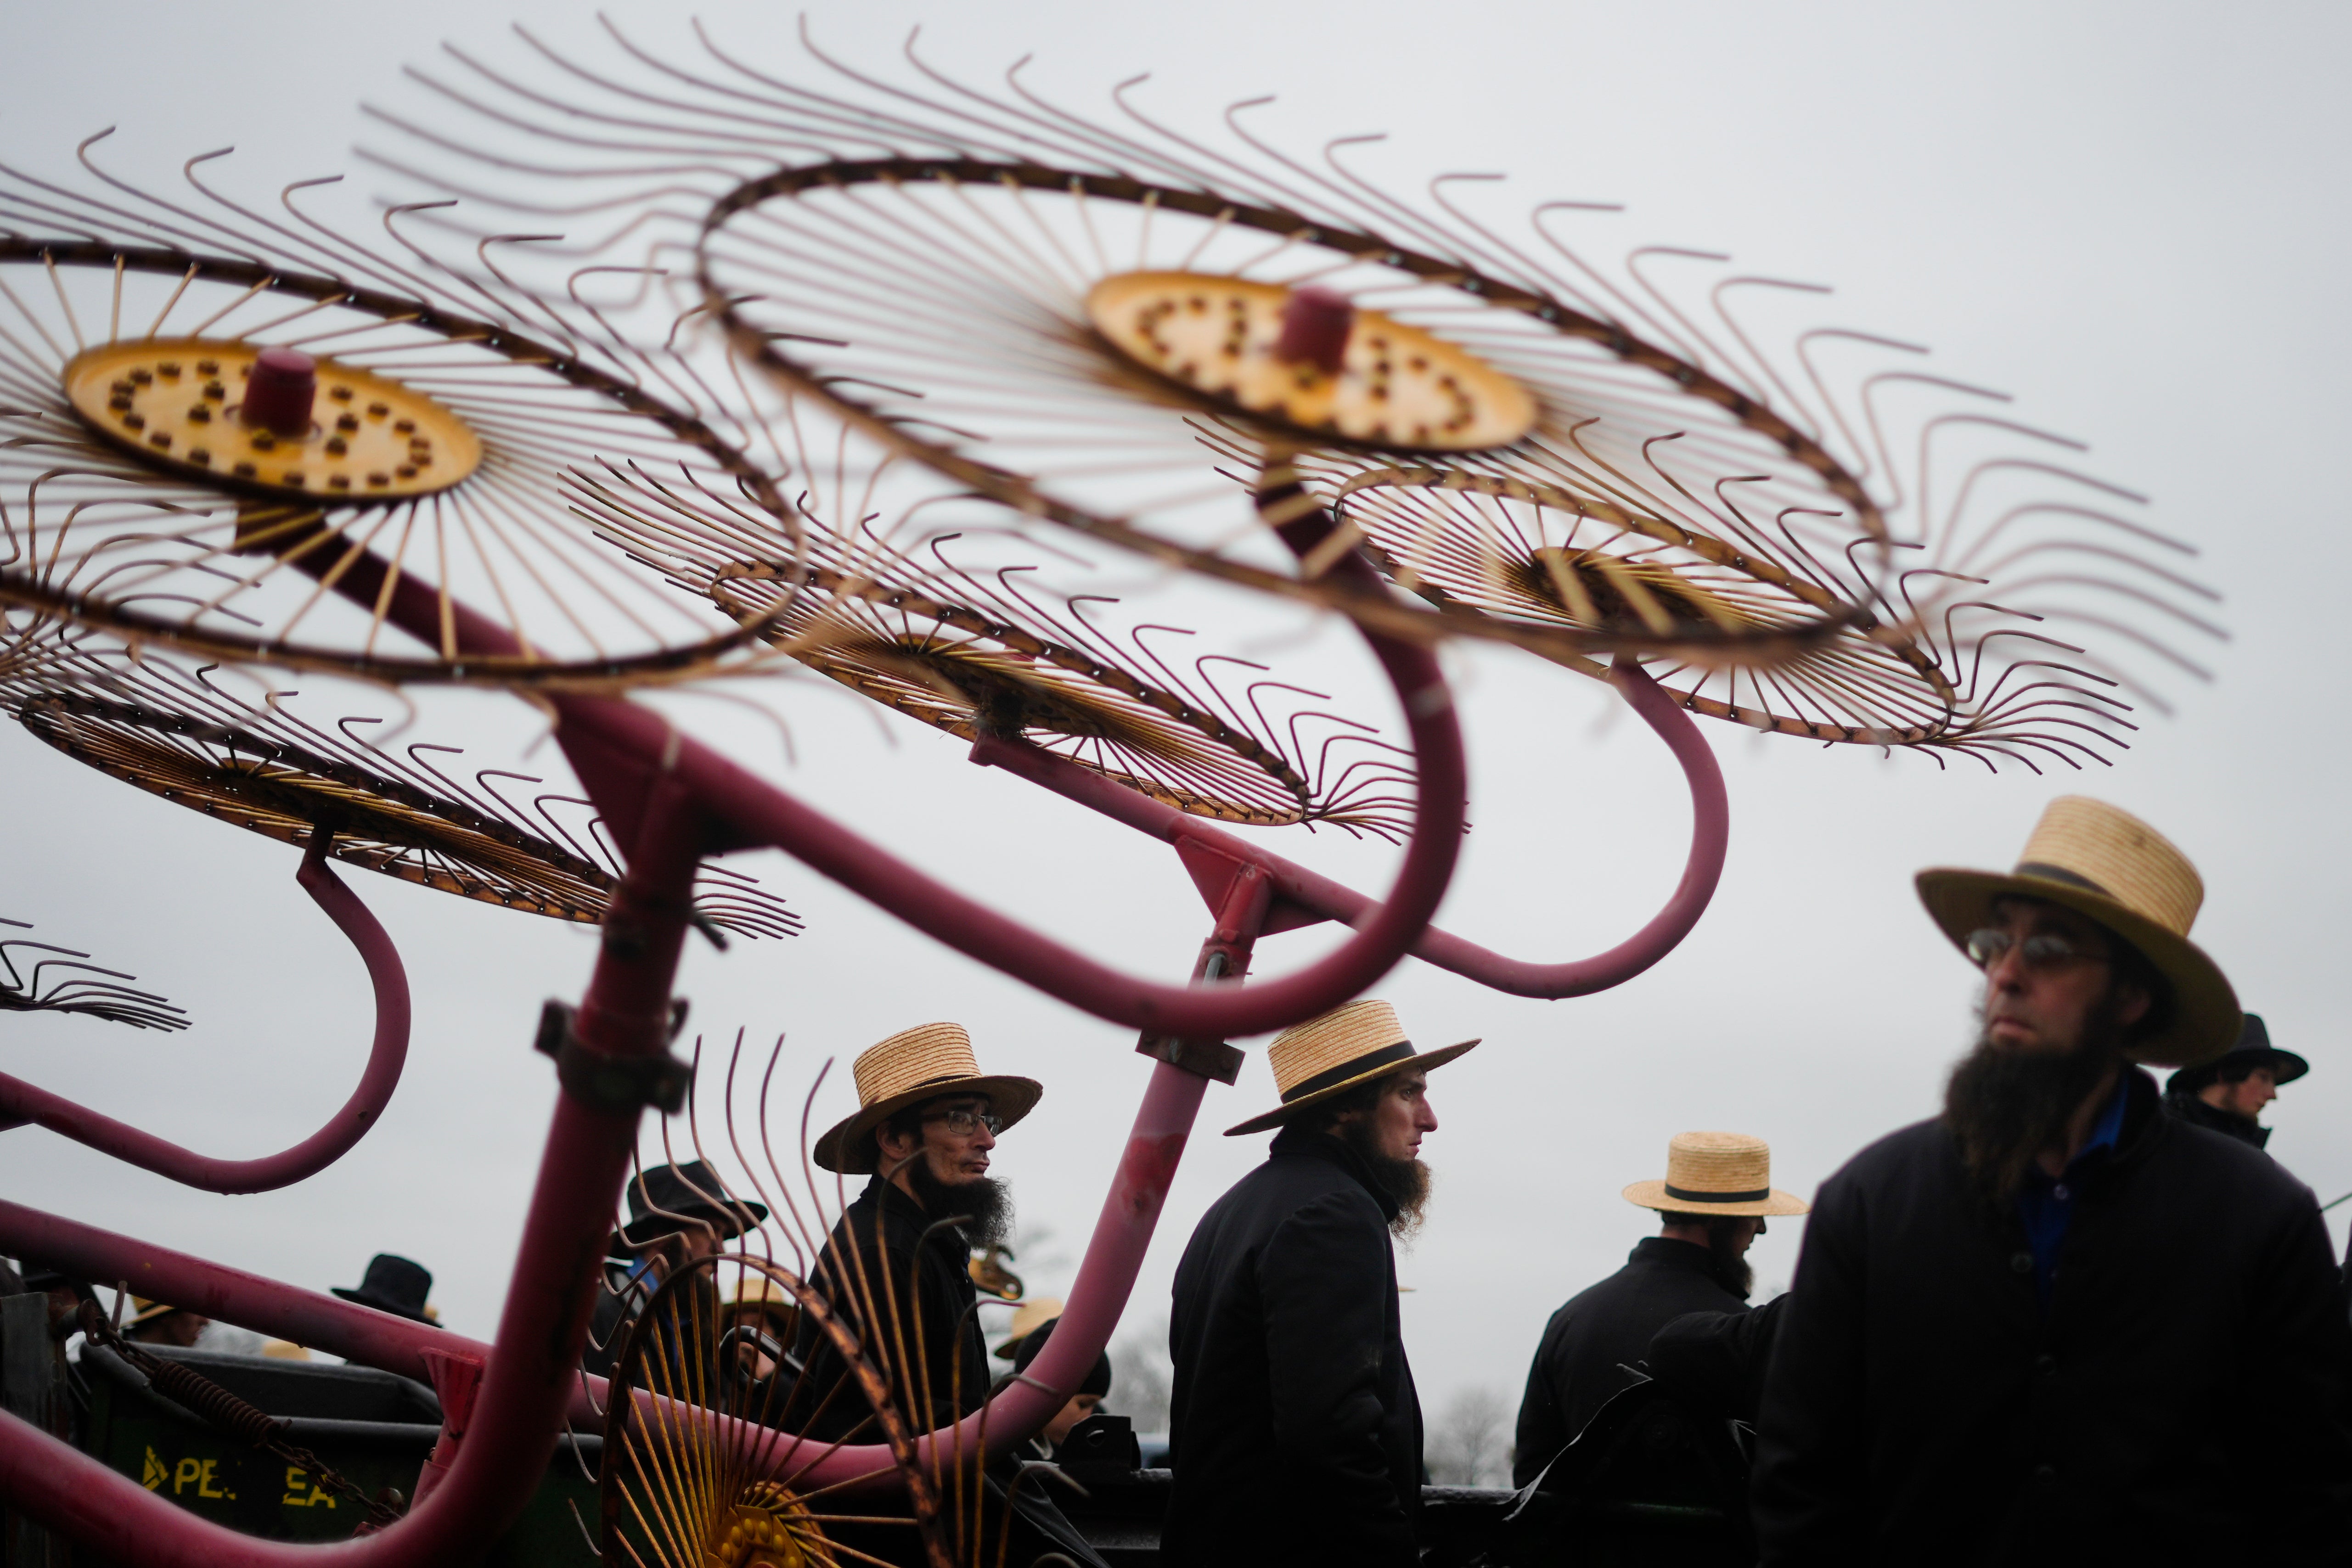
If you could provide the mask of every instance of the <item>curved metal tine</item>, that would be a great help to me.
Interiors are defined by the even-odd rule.
[[[716,1176],[717,1170],[703,1147],[699,1132],[699,1094],[691,1091],[687,1097],[687,1112],[689,1140],[697,1161]],[[751,1221],[746,1216],[745,1227],[735,1239],[737,1251],[750,1253],[749,1238],[757,1237],[766,1262],[774,1264],[773,1247],[763,1224]],[[722,1210],[740,1207],[740,1201],[722,1184],[719,1192],[712,1194],[689,1178],[687,1183],[690,1190]],[[692,1083],[699,1084],[703,1039],[698,1032],[692,1057]],[[731,1084],[733,1055],[740,1054],[743,1031],[739,1029],[728,1081]],[[665,1152],[668,1153],[668,1118],[662,1123]],[[744,1174],[752,1181],[754,1191],[758,1190],[756,1176],[747,1169]],[[719,1239],[722,1250],[728,1239]],[[764,1205],[772,1216],[773,1206]]]
[[[741,1062],[745,1030],[739,1029],[733,1050],[730,1052],[721,1101],[727,1138],[738,1168],[741,1170],[772,1218],[781,1221],[787,1211],[786,1203],[769,1192],[761,1181],[756,1166],[745,1155],[736,1124],[735,1108],[735,1085],[737,1071]],[[793,1271],[805,1279],[808,1272],[808,1256],[795,1238],[787,1230],[783,1239],[793,1257]],[[780,1055],[784,1036],[779,1033],[775,1053]]]
[[[1738,287],[1770,288],[1825,297],[1834,292],[1829,286],[1756,275],[1740,275],[1718,280],[1710,290],[1710,299],[1717,316],[1748,356],[1754,371],[1760,372],[1769,390],[1764,401],[1771,402],[1770,392],[1779,393],[1779,402],[1818,443],[1826,431],[1819,416],[1783,379],[1772,359],[1760,350],[1725,301],[1729,290]]]

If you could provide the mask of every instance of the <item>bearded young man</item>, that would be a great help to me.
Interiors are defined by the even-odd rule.
[[[1391,1236],[1412,1234],[1426,1203],[1429,1172],[1417,1156],[1423,1137],[1439,1124],[1427,1097],[1427,1073],[1476,1045],[1475,1040],[1418,1054],[1388,1003],[1358,1000],[1278,1035],[1267,1051],[1282,1105],[1227,1131],[1230,1137],[1280,1127],[1266,1161],[1217,1200],[1194,1231],[1175,1275],[1171,1320],[1171,1464],[1175,1475],[1160,1550],[1170,1568],[1413,1568],[1422,1460],[1421,1412],[1402,1343]]]
[[[916,1433],[943,1426],[980,1408],[991,1382],[969,1267],[971,1249],[1009,1239],[1013,1217],[1009,1188],[987,1174],[997,1136],[1025,1116],[1042,1096],[1042,1086],[1028,1078],[981,1074],[967,1030],[954,1023],[933,1023],[895,1034],[860,1055],[853,1066],[861,1107],[818,1139],[813,1157],[825,1170],[872,1176],[859,1197],[847,1205],[812,1274],[811,1282],[857,1333]],[[850,1436],[870,1412],[830,1341],[803,1313],[797,1349],[805,1369],[781,1424],[829,1442]],[[871,1427],[852,1440],[879,1441]]]
[[[2282,1563],[2352,1562],[2352,1443],[2343,1421],[2352,1337],[2326,1233],[2312,1193],[2255,1150],[2161,1113],[2155,1081],[2133,1063],[2192,1064],[2219,1055],[2239,1034],[2242,1016],[2226,977],[2188,938],[2203,887],[2189,861],[2147,825],[2100,801],[2063,797],[2050,805],[2013,873],[1923,871],[1917,885],[1931,915],[1986,973],[1979,1040],[1951,1072],[1944,1113],[1864,1149],[1818,1194],[1766,1385],[1752,1495],[1764,1563]]]

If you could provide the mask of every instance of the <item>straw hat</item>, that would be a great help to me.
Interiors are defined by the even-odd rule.
[[[1433,1070],[1479,1044],[1475,1039],[1426,1053],[1417,1053],[1391,1003],[1368,999],[1348,1003],[1324,1015],[1285,1030],[1274,1040],[1267,1053],[1281,1102],[1280,1107],[1225,1130],[1227,1136],[1253,1134],[1280,1125],[1304,1108],[1329,1099],[1356,1085],[1407,1069]]]
[[[950,1094],[983,1095],[1003,1125],[1008,1128],[1026,1115],[1042,1095],[1042,1084],[1025,1077],[981,1075],[968,1032],[959,1024],[941,1022],[919,1026],[891,1036],[861,1054],[852,1066],[861,1104],[859,1110],[827,1131],[816,1143],[813,1156],[820,1167],[844,1174],[874,1174],[879,1152],[870,1134],[897,1112],[925,1101]]]
[[[1770,1186],[1769,1145],[1763,1139],[1736,1133],[1699,1131],[1677,1134],[1669,1140],[1665,1179],[1637,1182],[1622,1190],[1626,1200],[1637,1206],[1664,1212],[1732,1216],[1770,1217],[1808,1213],[1810,1205],[1791,1194]]]
[[[1025,1339],[1038,1329],[1058,1319],[1065,1309],[1065,1301],[1060,1298],[1042,1297],[1022,1303],[1011,1316],[1004,1338],[996,1344],[992,1353],[998,1359],[1013,1360]]]
[[[185,1310],[167,1302],[134,1295],[131,1299],[132,1313],[121,1325],[125,1332],[180,1312]]]
[[[801,1309],[799,1301],[788,1289],[759,1270],[749,1270],[727,1303],[730,1312],[737,1316],[755,1312],[772,1321],[781,1320],[787,1332],[797,1322]]]
[[[2115,807],[2089,798],[2066,795],[2050,802],[2011,873],[1932,867],[1915,878],[1921,900],[1948,937],[1964,950],[1969,935],[1990,924],[1994,901],[2002,896],[2029,896],[2062,905],[2095,921],[2139,951],[2173,988],[2174,1014],[2164,1030],[2134,1042],[2131,1056],[2156,1066],[2195,1065],[2225,1051],[2240,1035],[2243,1016],[2229,981],[2210,958],[2187,938],[2204,895],[2201,879],[2187,857],[2149,826]]]

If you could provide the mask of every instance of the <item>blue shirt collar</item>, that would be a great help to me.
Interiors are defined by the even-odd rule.
[[[2075,1157],[2076,1162],[2098,1148],[2112,1152],[2118,1144],[2127,1105],[2131,1070],[2126,1066],[2119,1074],[2117,1082],[2109,1103],[2099,1117],[2083,1148]]]

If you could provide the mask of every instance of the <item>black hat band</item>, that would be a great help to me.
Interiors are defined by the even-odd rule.
[[[1301,1098],[1343,1084],[1359,1076],[1410,1060],[1416,1054],[1412,1041],[1404,1040],[1356,1058],[1315,1074],[1284,1090],[1280,1097],[1283,1103],[1288,1104]]]
[[[1664,1195],[1678,1200],[1707,1204],[1720,1204],[1763,1201],[1773,1195],[1769,1187],[1739,1191],[1699,1191],[1682,1188],[1670,1184],[1662,1184]]]
[[[2074,871],[2050,863],[2027,862],[2018,863],[2014,868],[2013,874],[2063,883],[2106,897],[2114,896],[2107,890],[2094,881]]]

